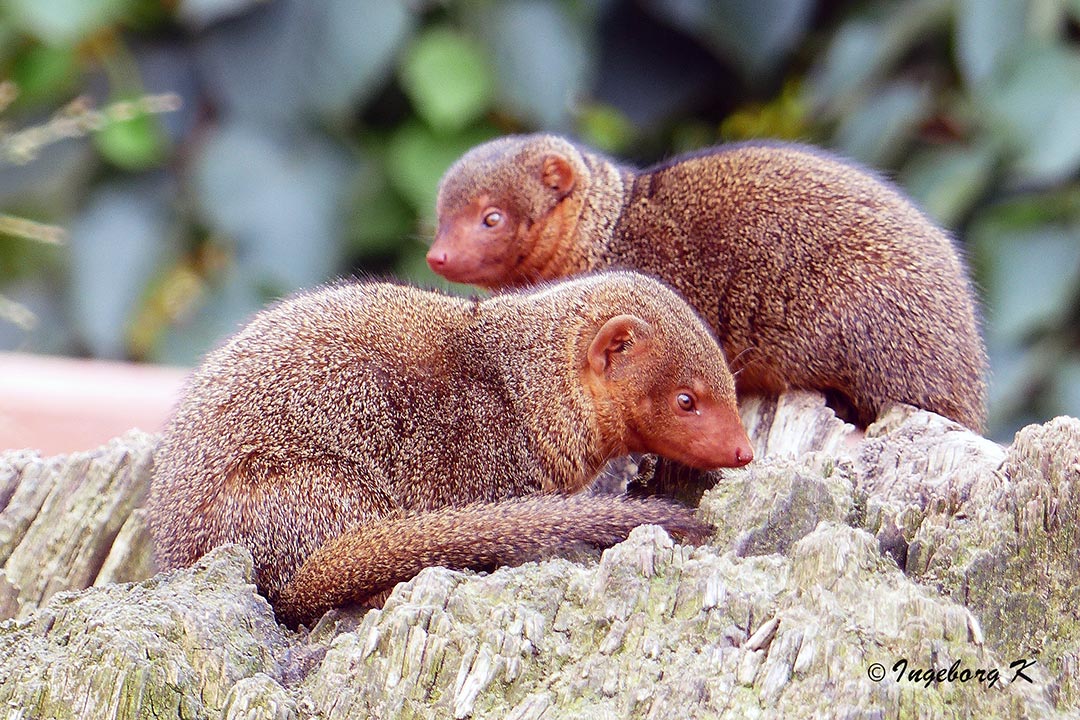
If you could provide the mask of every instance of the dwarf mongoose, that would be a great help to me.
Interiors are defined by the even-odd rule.
[[[445,173],[437,196],[438,230],[426,260],[435,271],[451,280],[498,289],[613,267],[631,268],[661,278],[681,293],[713,327],[732,367],[740,393],[776,394],[788,388],[820,390],[851,420],[863,426],[873,421],[885,404],[895,400],[931,410],[977,430],[984,424],[986,354],[977,323],[975,299],[964,266],[949,237],[891,185],[867,171],[820,150],[792,144],[755,142],[710,148],[641,170],[627,167],[554,135],[530,135],[499,138],[470,150]]]
[[[744,465],[753,454],[735,406],[734,383],[719,346],[703,321],[670,288],[641,274],[611,271],[483,300],[469,300],[391,283],[347,282],[295,296],[260,313],[194,371],[157,450],[150,502],[150,525],[162,567],[186,566],[220,543],[239,542],[253,553],[257,584],[286,624],[308,623],[333,606],[366,601],[430,565],[489,569],[581,544],[605,547],[621,540],[638,524],[657,522],[678,538],[700,542],[710,530],[686,508],[663,500],[570,495],[588,485],[606,459],[631,452],[650,452],[699,468]]]

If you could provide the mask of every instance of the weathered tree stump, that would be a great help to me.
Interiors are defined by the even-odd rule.
[[[652,717],[1041,717],[1074,715],[1080,702],[1078,685],[1080,560],[1077,556],[1080,421],[1067,417],[1024,429],[1007,450],[931,413],[896,406],[863,435],[836,419],[816,394],[792,393],[775,401],[749,400],[742,411],[759,455],[749,467],[729,472],[702,500],[700,513],[719,528],[709,547],[676,546],[658,527],[641,528],[594,563],[559,559],[481,574],[433,568],[395,589],[382,611],[332,611],[309,633],[292,633],[275,622],[272,610],[251,585],[251,558],[241,547],[220,547],[191,569],[155,574],[142,511],[156,437],[132,432],[95,451],[45,459],[24,451],[0,454],[0,613],[12,619],[0,625],[0,716],[28,717],[344,718],[348,717],[515,718]]]

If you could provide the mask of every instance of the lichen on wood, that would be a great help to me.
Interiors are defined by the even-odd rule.
[[[708,547],[677,546],[660,528],[642,527],[595,562],[558,559],[482,574],[431,568],[396,589],[380,611],[334,610],[309,632],[294,633],[277,624],[272,610],[251,584],[251,556],[239,546],[220,547],[192,568],[155,575],[142,509],[156,437],[133,432],[93,452],[49,459],[21,451],[0,454],[0,612],[14,618],[0,626],[0,717],[87,717],[302,718],[306,717],[531,718],[746,716],[1053,717],[1070,715],[1078,707],[1078,483],[1080,479],[1080,421],[1065,417],[1024,429],[1006,449],[937,416],[897,405],[863,434],[839,421],[816,395],[792,392],[776,400],[751,400],[742,409],[759,458],[747,468],[729,471],[702,499],[700,513],[719,528]]]

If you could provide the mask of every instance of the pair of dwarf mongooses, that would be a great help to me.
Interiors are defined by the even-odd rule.
[[[698,469],[744,465],[753,455],[735,408],[735,392],[773,394],[788,388],[822,390],[864,426],[889,402],[910,402],[979,430],[984,420],[985,359],[970,282],[949,238],[891,186],[865,171],[817,150],[786,144],[745,144],[708,150],[638,172],[552,135],[507,137],[474,148],[445,173],[438,199],[439,229],[427,262],[446,278],[500,290],[622,266],[656,276],[677,290],[707,321],[738,370],[734,381],[710,331],[672,290],[637,273],[607,272],[477,302],[386,284],[346,284],[299,296],[263,313],[205,362],[192,378],[158,453],[150,516],[161,562],[168,567],[187,565],[218,543],[241,542],[254,552],[258,585],[287,623],[310,622],[329,607],[371,599],[430,564],[488,569],[581,545],[610,546],[640,523],[660,523],[681,540],[700,541],[709,531],[687,509],[660,499],[567,495],[587,486],[605,459],[628,451],[651,452]]]

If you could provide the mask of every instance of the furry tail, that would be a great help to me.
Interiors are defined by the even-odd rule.
[[[444,508],[429,512],[385,518],[352,529],[324,544],[308,558],[273,603],[278,615],[289,627],[311,622],[333,607],[364,601],[412,577],[427,566],[443,566],[456,569],[492,569],[565,553],[580,546],[607,547],[624,540],[634,527],[644,524],[660,524],[677,540],[700,544],[712,533],[712,527],[696,519],[690,509],[663,499],[589,495],[527,497],[492,503],[476,503],[458,508]]]

